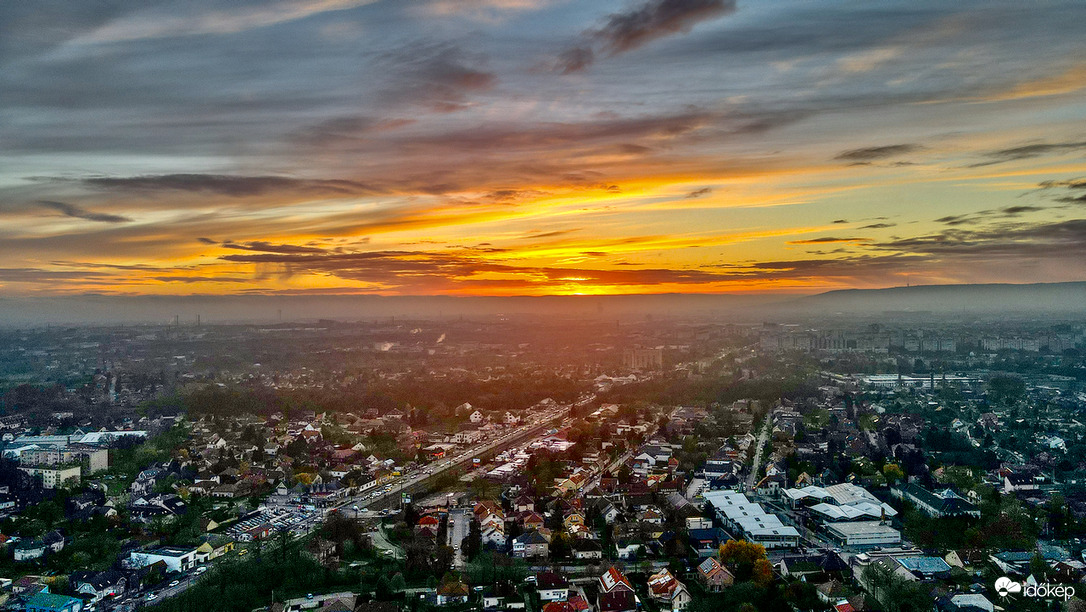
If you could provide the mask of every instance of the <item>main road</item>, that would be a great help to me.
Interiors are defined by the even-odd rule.
[[[478,458],[482,460],[509,448],[538,437],[554,427],[554,422],[560,420],[569,413],[570,405],[560,405],[532,418],[532,422],[502,436],[477,447],[468,449],[454,457],[430,464],[423,468],[388,482],[381,488],[371,489],[353,497],[347,498],[327,511],[337,511],[350,506],[366,507],[372,509],[380,509],[397,506],[403,493],[411,494],[428,489],[431,482],[450,470],[456,470]],[[580,399],[575,405],[584,405],[594,400],[596,396],[592,395]]]

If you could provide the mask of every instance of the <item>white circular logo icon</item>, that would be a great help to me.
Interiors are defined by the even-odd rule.
[[[996,580],[995,585],[996,592],[1002,597],[1006,597],[1011,594],[1021,593],[1022,587],[1020,583],[1012,580],[1009,578],[1004,576]]]

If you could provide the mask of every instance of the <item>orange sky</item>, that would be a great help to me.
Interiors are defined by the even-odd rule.
[[[838,288],[981,282],[1042,282],[1086,279],[1086,6],[1067,4],[892,2],[871,6],[795,2],[738,4],[719,0],[647,0],[582,3],[554,0],[228,2],[112,9],[94,6],[50,10],[46,2],[0,8],[0,108],[0,273],[0,295],[339,293],[486,295],[781,292],[811,293]]]

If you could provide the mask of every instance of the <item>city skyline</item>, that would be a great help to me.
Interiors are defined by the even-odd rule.
[[[719,0],[646,0],[582,3],[555,0],[224,2],[193,3],[9,4],[0,8],[0,236],[0,296],[245,294],[532,295],[767,292],[800,293],[924,284],[1060,282],[1086,280],[1086,129],[1086,6],[1074,3],[738,3]]]

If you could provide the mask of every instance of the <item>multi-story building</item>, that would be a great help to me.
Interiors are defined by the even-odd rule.
[[[55,466],[19,466],[19,470],[35,478],[40,476],[42,480],[42,486],[47,489],[52,489],[60,487],[74,486],[80,484],[81,468],[79,465],[59,465]]]

